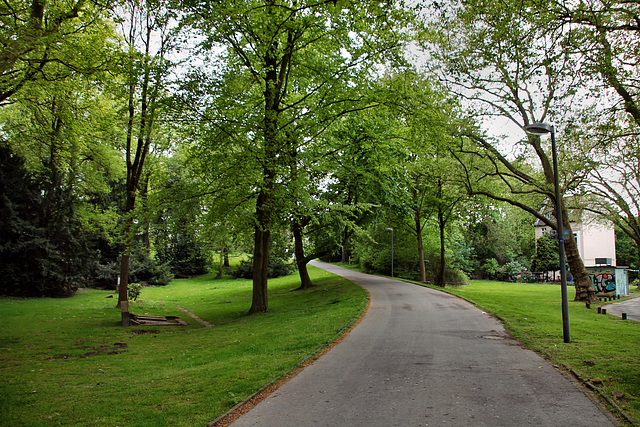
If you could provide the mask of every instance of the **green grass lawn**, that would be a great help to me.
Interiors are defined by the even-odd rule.
[[[86,290],[69,299],[0,299],[0,316],[4,323],[0,335],[0,426],[66,425],[141,426],[204,426],[271,381],[281,376],[334,339],[360,317],[367,302],[367,293],[356,285],[311,266],[309,270],[317,287],[307,291],[293,291],[300,283],[296,274],[269,282],[269,313],[247,315],[251,302],[251,280],[215,280],[209,275],[186,280],[175,280],[167,287],[144,288],[137,303],[130,304],[134,314],[177,315],[189,324],[185,327],[119,327],[120,313],[108,291]],[[178,306],[185,308],[215,326],[206,327],[186,315]]]
[[[251,282],[246,280],[214,279],[209,275],[186,280],[176,280],[169,286],[143,289],[138,302],[131,304],[133,314],[178,315],[189,324],[185,327],[119,327],[120,313],[108,291],[86,290],[69,299],[0,299],[0,315],[5,325],[0,332],[0,426],[66,425],[143,426],[184,426],[205,425],[271,381],[280,377],[338,336],[358,318],[366,305],[367,295],[361,288],[321,270],[309,267],[316,286],[313,290],[293,292],[299,282],[296,275],[269,281],[270,312],[247,316],[251,301]],[[588,311],[582,303],[568,303],[572,343],[563,343],[559,286],[476,281],[469,286],[447,289],[497,316],[514,335],[555,364],[575,371],[635,420],[640,420],[640,323],[598,313],[595,307]],[[214,326],[208,328],[186,315],[179,307],[187,309]]]
[[[592,309],[586,309],[585,304],[572,301],[575,295],[573,287],[569,285],[569,319],[571,343],[563,343],[560,286],[548,284],[525,284],[479,281],[474,281],[470,286],[447,288],[448,292],[464,297],[499,318],[512,333],[529,347],[546,357],[551,363],[573,370],[582,378],[594,384],[600,393],[625,411],[636,423],[640,422],[640,323],[632,320],[624,321],[615,316],[598,314],[597,305],[605,303],[592,304]]]

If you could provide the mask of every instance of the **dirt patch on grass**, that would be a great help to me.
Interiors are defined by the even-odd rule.
[[[60,359],[66,359],[76,357],[81,358],[85,358],[93,356],[113,354],[120,354],[128,351],[128,345],[125,343],[115,343],[112,345],[92,346],[82,346],[77,349],[84,350],[92,350],[83,353],[79,353],[75,354],[67,353],[58,354],[47,358],[47,360]]]

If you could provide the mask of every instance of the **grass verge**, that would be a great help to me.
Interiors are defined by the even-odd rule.
[[[318,269],[308,267],[316,287],[307,291],[291,292],[300,284],[296,275],[269,281],[270,309],[268,313],[247,316],[251,301],[251,280],[215,280],[209,275],[186,280],[176,280],[168,287],[144,288],[137,303],[131,305],[131,311],[136,314],[179,316],[189,324],[185,327],[118,327],[120,314],[108,291],[86,290],[69,299],[0,299],[0,315],[4,323],[0,336],[0,425],[13,426],[63,425],[146,426],[186,426],[203,425],[216,418],[271,381],[281,376],[334,339],[360,317],[367,303],[367,293],[357,285]],[[215,326],[206,327],[185,314],[180,306]]]

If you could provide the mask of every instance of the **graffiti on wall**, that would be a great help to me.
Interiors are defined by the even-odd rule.
[[[589,274],[592,284],[598,293],[607,293],[616,291],[616,278],[614,273],[610,271],[603,271]]]

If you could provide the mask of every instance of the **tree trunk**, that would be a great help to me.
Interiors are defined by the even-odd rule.
[[[446,263],[445,254],[445,226],[446,224],[442,208],[438,205],[438,217],[440,240],[440,258],[435,283],[438,286],[444,287],[446,283],[445,278],[445,261]]]
[[[562,203],[563,228],[568,231],[568,237],[565,241],[565,251],[568,265],[574,279],[576,293],[574,301],[592,302],[597,301],[596,292],[592,285],[589,275],[580,256],[575,237],[571,228],[568,213],[563,201]]]
[[[419,263],[420,277],[420,282],[425,283],[426,281],[426,271],[424,251],[422,231],[420,213],[417,209],[414,214],[414,222],[416,233],[417,242],[418,250]]]
[[[130,259],[130,252],[125,248],[122,253],[121,257],[120,268],[120,280],[118,293],[118,297],[117,308],[120,308],[120,304],[124,301],[128,301],[128,282]]]
[[[284,70],[288,69],[290,57],[285,56],[278,61],[278,42],[272,42],[266,49],[264,60],[265,69],[264,108],[264,137],[263,180],[256,206],[256,221],[254,244],[253,277],[253,294],[252,305],[248,313],[264,312],[268,311],[267,289],[271,224],[274,207],[274,190],[278,157],[278,136],[279,105],[283,83],[284,73],[278,74],[279,66]],[[271,13],[270,7],[267,13]]]
[[[223,274],[224,262],[224,257],[225,249],[223,248],[220,253],[220,257],[218,269],[218,276],[217,274],[216,278],[222,278]]]
[[[252,304],[249,313],[267,312],[268,308],[268,276],[269,254],[270,232],[270,225],[268,219],[270,212],[264,212],[269,209],[265,207],[264,196],[262,192],[258,198],[258,223],[255,229],[253,266],[253,287]]]
[[[294,248],[296,262],[299,273],[301,284],[298,290],[302,290],[312,288],[313,284],[308,273],[307,266],[307,261],[304,254],[304,249],[302,235],[302,228],[298,220],[294,218],[292,225],[292,229],[294,237],[295,249]]]
[[[142,201],[143,211],[143,217],[142,226],[143,234],[142,238],[143,240],[143,244],[147,252],[150,253],[150,222],[149,217],[148,194],[148,190],[150,178],[150,174],[146,173],[144,178],[141,182],[142,184],[140,188],[140,197]]]
[[[123,234],[124,240],[122,246],[122,252],[120,266],[120,281],[117,306],[119,309],[121,302],[128,302],[128,295],[129,273],[131,248],[133,239],[133,209],[135,205],[135,189],[128,189],[131,187],[131,183],[127,183],[127,197],[124,222],[125,220],[125,225]]]

